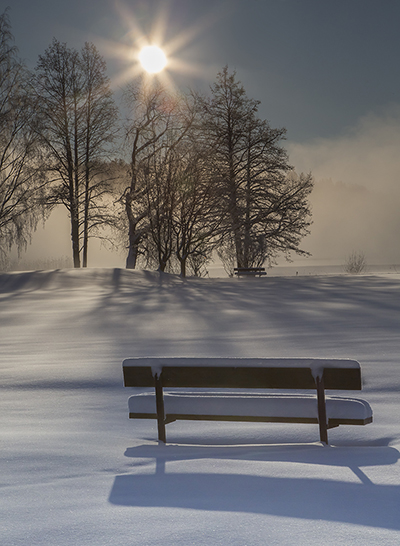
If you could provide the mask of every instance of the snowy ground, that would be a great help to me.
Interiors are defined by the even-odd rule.
[[[256,279],[184,279],[156,273],[103,269],[0,274],[0,298],[1,448],[0,543],[5,546],[236,545],[400,545],[400,275],[279,277]],[[361,363],[364,381],[363,393],[353,393],[369,401],[374,411],[374,423],[364,427],[342,427],[329,431],[331,446],[321,446],[316,425],[299,425],[177,422],[166,427],[170,443],[164,447],[156,443],[156,423],[127,420],[128,389],[122,387],[121,363],[125,357],[151,355],[213,356],[308,356],[356,358]]]

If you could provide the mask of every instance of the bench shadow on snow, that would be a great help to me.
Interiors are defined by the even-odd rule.
[[[367,476],[369,467],[396,464],[400,455],[394,447],[335,447],[318,444],[283,446],[217,446],[147,445],[128,448],[125,455],[137,461],[139,473],[116,476],[108,502],[117,505],[140,507],[183,508],[199,510],[243,512],[305,519],[333,521],[389,529],[400,530],[398,511],[400,500],[400,485],[377,485]],[[261,469],[253,462],[275,462],[324,465],[326,469],[326,478],[263,476],[233,473],[218,473],[216,469],[221,467],[229,461],[243,461],[244,468]],[[196,462],[203,459],[215,459],[212,473],[191,472],[185,464],[183,473],[178,471],[177,462],[193,461],[191,468],[196,468]],[[335,467],[347,467],[358,477],[359,483],[334,480]],[[154,472],[150,474],[143,471],[155,460]],[[173,471],[168,473],[168,465],[174,461]],[[268,468],[263,468],[263,474],[268,473]]]

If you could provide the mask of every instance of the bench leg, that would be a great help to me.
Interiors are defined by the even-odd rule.
[[[326,444],[328,444],[327,422],[326,409],[325,395],[323,378],[316,377],[317,394],[318,412],[318,417],[320,436],[320,441]]]
[[[155,378],[156,408],[157,414],[158,436],[159,441],[166,443],[165,417],[164,404],[163,393],[163,389],[161,377],[157,376]]]

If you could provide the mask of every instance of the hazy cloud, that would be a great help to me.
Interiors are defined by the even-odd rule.
[[[291,162],[298,171],[312,171],[316,179],[331,179],[348,184],[357,184],[375,191],[387,191],[400,193],[400,105],[394,104],[377,113],[371,113],[361,118],[355,126],[348,128],[346,132],[340,136],[330,139],[316,139],[309,142],[300,144],[294,143],[288,145]]]
[[[315,189],[311,198],[314,222],[310,236],[305,239],[303,247],[313,253],[314,258],[343,260],[353,250],[365,252],[368,262],[400,263],[400,255],[400,105],[392,105],[381,112],[369,114],[360,119],[356,126],[350,128],[341,136],[331,139],[319,139],[303,144],[292,144],[288,146],[291,162],[298,171],[312,171],[316,181]]]

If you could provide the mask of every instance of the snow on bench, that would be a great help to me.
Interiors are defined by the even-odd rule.
[[[295,422],[296,418],[303,420],[308,419],[310,423],[317,422],[318,413],[315,395],[300,394],[246,394],[219,392],[220,393],[192,392],[176,393],[166,392],[164,396],[164,406],[166,415],[182,415],[173,419],[204,418],[218,416],[231,418],[228,420],[247,420],[246,417],[256,418],[257,415],[261,422],[265,416],[284,422],[289,418]],[[371,414],[370,406],[366,401],[359,399],[339,397],[326,397],[326,404],[327,416],[329,420],[340,420],[342,425],[344,419],[367,420]],[[147,417],[157,418],[154,393],[142,393],[130,397],[128,401],[129,413],[138,418],[139,414],[143,414]]]
[[[126,359],[123,363],[124,385],[128,387],[155,387],[155,393],[146,392],[130,396],[128,404],[130,418],[157,418],[159,440],[166,442],[165,425],[177,420],[218,420],[267,422],[318,423],[321,442],[328,443],[327,430],[343,424],[354,425],[364,425],[372,422],[372,409],[365,400],[333,396],[325,397],[325,389],[346,390],[361,390],[361,371],[358,361],[345,359],[322,359],[224,358],[147,357]],[[199,389],[317,389],[317,395],[307,394],[236,392],[220,391],[199,391]],[[184,388],[186,391],[164,392],[164,388]]]

